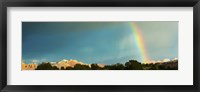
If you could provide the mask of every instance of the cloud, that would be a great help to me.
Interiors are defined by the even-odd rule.
[[[40,61],[38,60],[33,60],[30,62],[34,63],[38,63]]]
[[[31,62],[32,63],[36,63],[43,62],[47,61],[47,59],[34,59],[30,60]]]

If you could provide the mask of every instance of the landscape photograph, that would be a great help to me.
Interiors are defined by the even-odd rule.
[[[178,70],[178,21],[105,21],[93,22],[83,21],[79,22],[75,21],[73,22],[22,22],[22,50],[21,69],[22,71],[29,70],[63,70],[67,71],[74,70]]]

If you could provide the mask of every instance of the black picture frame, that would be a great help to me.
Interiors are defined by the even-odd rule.
[[[200,76],[199,69],[199,47],[200,23],[200,0],[1,0],[0,3],[0,54],[1,52],[0,59],[0,88],[1,92],[33,92],[37,91],[37,92],[41,91],[41,92],[45,91],[49,92],[60,92],[64,91],[79,92],[89,91],[104,92],[112,91],[119,92],[200,92],[199,78]],[[40,85],[7,85],[7,7],[70,7],[68,6],[73,7],[193,7],[193,44],[193,59],[194,57],[193,64],[193,84],[195,85],[131,85],[117,85],[119,86],[111,85],[108,86],[104,85],[86,85],[88,86],[78,85],[77,86],[69,85],[64,86],[58,85],[54,85],[50,86],[46,85],[38,86]]]

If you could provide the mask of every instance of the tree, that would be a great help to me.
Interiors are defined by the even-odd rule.
[[[65,70],[73,70],[73,67],[66,67]]]
[[[73,69],[76,70],[89,70],[91,68],[87,65],[76,64]]]
[[[100,67],[96,64],[91,64],[91,70],[100,70],[102,68]]]
[[[61,70],[65,70],[65,68],[63,67],[61,67]]]
[[[125,66],[122,64],[119,63],[115,64],[115,70],[124,70]]]
[[[129,60],[129,62],[126,62],[125,65],[125,69],[128,70],[142,70],[143,69],[141,63],[140,63],[136,60]]]
[[[117,63],[118,64],[108,65],[104,66],[104,69],[107,70],[124,70],[124,68],[125,68],[123,64]]]
[[[52,70],[59,70],[59,68],[55,66],[54,65]]]
[[[35,70],[58,70],[58,68],[54,66],[54,67],[48,62],[49,63],[45,63],[39,64]]]

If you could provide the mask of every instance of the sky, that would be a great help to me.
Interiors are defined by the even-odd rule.
[[[70,59],[77,60],[89,64],[93,63],[106,64],[124,63],[130,60],[137,60],[142,63],[142,55],[138,47],[138,43],[136,41],[136,35],[130,25],[133,22],[22,22],[22,58],[25,63],[29,63],[36,62],[34,63],[49,62],[57,62],[65,59],[69,60]],[[158,60],[178,58],[178,22],[174,21],[135,21],[135,23],[140,30],[143,40],[144,45],[145,43],[145,48],[143,48],[147,53],[150,60]]]

